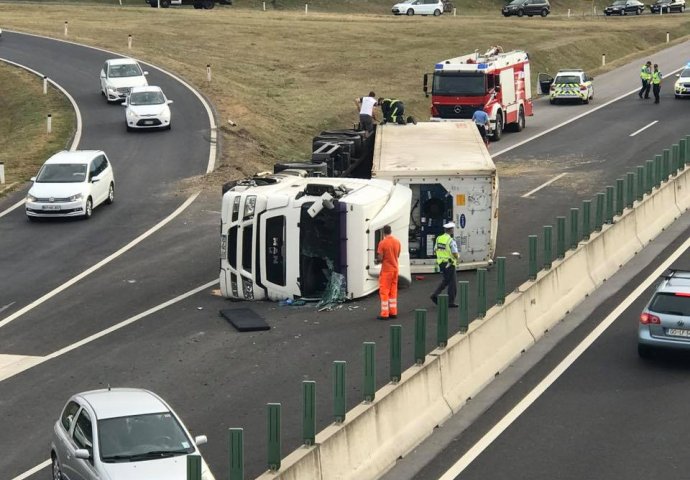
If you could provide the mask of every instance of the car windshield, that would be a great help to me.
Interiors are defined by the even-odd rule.
[[[466,95],[473,96],[486,94],[485,75],[481,73],[448,73],[435,72],[433,80],[433,94],[438,95]]]
[[[139,461],[193,453],[195,449],[186,434],[174,416],[169,412],[159,413],[98,420],[98,434],[101,458],[104,462]]]
[[[508,4],[511,5],[519,5],[523,3],[524,3],[525,0],[513,0]]]
[[[613,6],[625,6],[626,4],[626,0],[618,0],[612,3]]]
[[[43,166],[36,179],[36,182],[41,183],[79,183],[85,181],[87,170],[87,164],[47,164]]]
[[[683,78],[690,78],[690,68],[686,68],[680,73],[680,77]]]
[[[649,310],[656,313],[673,315],[690,316],[690,296],[682,296],[672,293],[660,292],[655,295],[649,307]]]
[[[157,105],[165,103],[165,98],[162,92],[156,91],[148,91],[146,92],[136,92],[131,94],[129,98],[130,105]]]
[[[130,77],[137,76],[141,76],[142,72],[138,64],[119,64],[115,65],[111,65],[109,68],[109,77],[114,78]]]
[[[581,80],[579,76],[573,75],[566,75],[562,76],[557,76],[554,81],[554,84],[579,84]]]

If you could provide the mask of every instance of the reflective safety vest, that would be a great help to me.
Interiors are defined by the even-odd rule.
[[[641,79],[646,80],[650,80],[652,76],[651,73],[650,69],[646,66],[648,65],[643,65],[641,70],[640,77]]]
[[[385,98],[381,103],[381,107],[384,118],[389,119],[393,119],[397,116],[399,108],[399,100],[395,99],[389,99]]]
[[[652,75],[652,83],[657,85],[661,83],[662,76],[661,72],[657,71],[654,71]]]
[[[455,258],[452,253],[450,245],[453,238],[449,234],[445,233],[437,237],[436,241],[435,250],[437,264],[450,263],[455,265]]]

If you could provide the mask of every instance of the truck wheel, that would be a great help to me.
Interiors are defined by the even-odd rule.
[[[519,111],[518,120],[514,128],[516,132],[519,132],[523,130],[525,126],[526,122],[523,106],[520,106]]]
[[[524,15],[524,11],[522,10],[518,10],[517,15],[519,17],[523,17]]]
[[[496,122],[492,137],[493,142],[494,141],[499,141],[501,137],[503,129],[503,117],[501,112],[496,113]]]

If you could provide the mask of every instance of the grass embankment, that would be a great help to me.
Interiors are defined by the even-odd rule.
[[[49,87],[47,96],[43,94],[42,79],[19,68],[0,62],[0,115],[0,161],[5,164],[6,185],[0,185],[0,195],[4,195],[13,189],[8,186],[15,184],[14,189],[36,174],[37,170],[47,157],[59,150],[65,149],[72,135],[75,121],[73,110],[68,100],[56,89]],[[49,112],[52,116],[52,134],[46,132],[46,117]]]
[[[122,52],[157,64],[183,76],[208,96],[218,109],[223,136],[222,163],[214,178],[224,179],[247,175],[270,167],[274,162],[309,158],[311,137],[322,129],[347,127],[358,120],[353,100],[372,89],[379,95],[392,95],[405,100],[409,112],[421,118],[427,117],[429,101],[421,92],[422,74],[431,70],[436,61],[500,43],[505,49],[521,48],[530,52],[534,72],[553,72],[564,66],[585,68],[594,74],[600,73],[601,52],[607,53],[607,69],[664,46],[667,30],[675,40],[690,33],[690,17],[686,15],[643,16],[610,19],[586,17],[513,18],[505,19],[496,14],[451,17],[395,17],[387,15],[324,14],[283,11],[262,11],[231,7],[217,8],[212,11],[174,8],[162,10],[145,7],[86,7],[46,5],[0,5],[4,26],[61,38],[64,20],[70,21],[69,39]],[[128,53],[125,40],[131,32],[134,36],[134,48]],[[212,64],[213,81],[206,83],[206,64]],[[103,8],[118,8],[117,15],[103,12]],[[231,128],[228,119],[238,124]],[[114,22],[103,18],[118,18]]]

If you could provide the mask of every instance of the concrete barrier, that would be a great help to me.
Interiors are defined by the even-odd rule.
[[[551,328],[690,206],[690,166],[619,216],[613,225],[608,225],[566,255],[564,259],[554,262],[551,269],[539,272],[537,279],[523,284],[507,297],[504,306],[490,308],[484,319],[472,321],[467,333],[451,336],[446,349],[437,349],[427,355],[425,364],[407,369],[398,385],[388,384],[377,392],[375,402],[359,404],[347,414],[347,420],[341,425],[330,425],[316,436],[316,446],[300,448],[284,459],[280,472],[266,472],[258,479],[315,480],[363,480],[376,478],[393,466],[398,458],[405,455],[432,433],[433,429],[459,410],[463,405]]]

